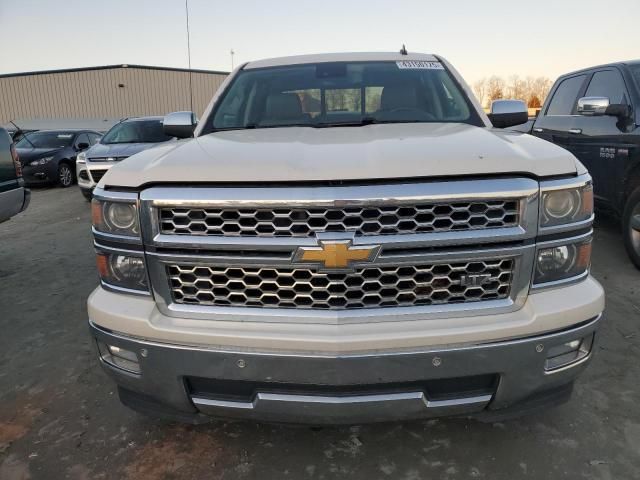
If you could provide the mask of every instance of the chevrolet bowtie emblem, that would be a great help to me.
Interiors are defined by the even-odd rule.
[[[374,261],[380,251],[380,246],[352,246],[352,240],[319,240],[319,247],[299,247],[294,257],[294,262],[301,262],[320,263],[323,270],[351,270],[353,263],[360,262],[370,262]]]

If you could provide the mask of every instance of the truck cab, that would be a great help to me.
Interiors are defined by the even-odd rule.
[[[27,208],[30,200],[30,191],[24,187],[24,182],[22,178],[22,169],[11,137],[6,130],[0,128],[0,223],[4,222]]]
[[[609,213],[621,219],[625,244],[631,260],[640,269],[640,61],[597,66],[563,75],[555,82],[546,101],[532,126],[531,134],[561,146],[575,155],[588,170],[593,178],[596,205],[605,213]]]

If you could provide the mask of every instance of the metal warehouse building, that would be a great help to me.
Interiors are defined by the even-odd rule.
[[[11,120],[30,123],[52,119],[91,123],[133,116],[160,115],[179,110],[190,110],[190,75],[193,88],[193,107],[197,115],[201,115],[212,96],[229,73],[225,72],[169,68],[134,65],[113,65],[107,66],[0,75],[0,126]]]

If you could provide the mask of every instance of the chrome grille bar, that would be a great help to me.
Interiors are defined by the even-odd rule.
[[[469,262],[407,265],[396,267],[370,267],[358,269],[350,273],[329,273],[300,268],[272,268],[169,265],[167,270],[174,302],[182,304],[253,307],[329,309],[334,310],[464,303],[508,298],[510,291],[514,262],[509,258]]]
[[[316,233],[331,232],[353,232],[357,236],[390,235],[475,230],[494,228],[515,227],[519,225],[520,215],[519,201],[515,199],[501,200],[408,204],[400,206],[371,205],[366,207],[314,208],[204,208],[196,207],[159,209],[160,233],[171,235],[257,236],[262,237],[313,237]]]

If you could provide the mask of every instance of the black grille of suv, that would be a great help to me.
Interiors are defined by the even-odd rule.
[[[107,171],[107,169],[92,169],[91,171],[90,169],[91,176],[93,179],[95,183],[99,183],[102,178]]]

